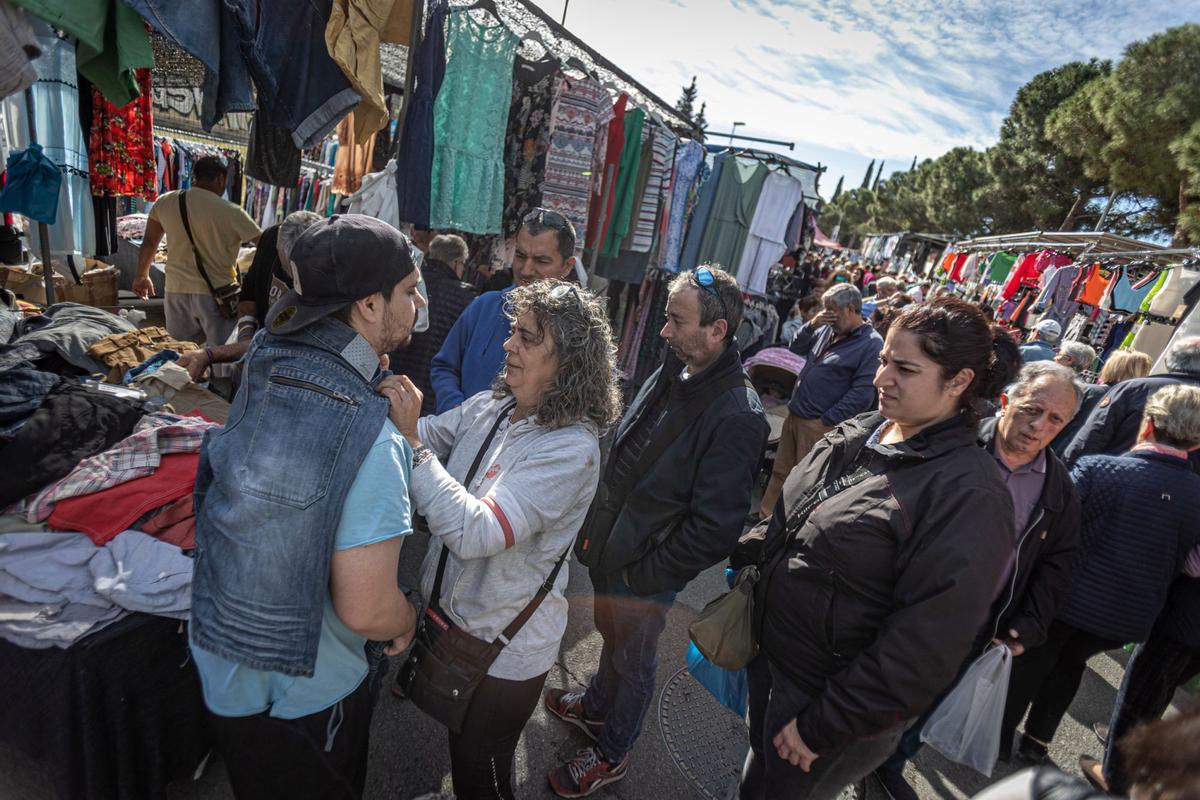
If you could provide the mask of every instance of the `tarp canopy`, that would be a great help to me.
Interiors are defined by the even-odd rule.
[[[835,241],[827,237],[818,227],[815,231],[813,242],[813,246],[818,247],[823,247],[831,249],[843,249],[842,246]]]

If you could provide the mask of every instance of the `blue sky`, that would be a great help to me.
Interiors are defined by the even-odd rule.
[[[1118,58],[1127,44],[1183,22],[1200,22],[1200,0],[891,0],[808,0],[569,0],[566,27],[670,103],[696,74],[702,99],[707,100],[710,130],[729,131],[734,121],[744,122],[740,134],[795,142],[794,158],[830,166],[820,185],[826,199],[843,173],[848,186],[858,186],[871,159],[886,159],[885,174],[908,168],[913,158],[935,157],[958,145],[985,147],[993,143],[1016,90],[1040,71],[1075,59]],[[549,14],[560,20],[565,0],[535,0]]]

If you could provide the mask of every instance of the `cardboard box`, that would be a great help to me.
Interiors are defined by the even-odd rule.
[[[46,305],[45,289],[42,275],[18,267],[6,266],[0,266],[0,288],[6,288],[12,291],[20,298],[32,303]],[[68,282],[66,278],[58,274],[54,275],[55,299],[61,300]]]

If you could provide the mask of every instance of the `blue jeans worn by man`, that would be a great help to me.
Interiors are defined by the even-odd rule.
[[[631,749],[640,734],[643,720],[653,698],[656,680],[658,640],[665,628],[667,616],[677,593],[668,591],[645,597],[633,594],[619,573],[606,574],[592,570],[590,574],[594,590],[594,622],[603,642],[599,664],[583,699],[586,719],[605,721],[597,743],[604,758],[611,763],[620,763]]]

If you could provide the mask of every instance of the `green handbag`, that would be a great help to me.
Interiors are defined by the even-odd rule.
[[[759,578],[759,570],[756,565],[742,567],[736,575],[731,591],[710,602],[690,625],[688,629],[691,640],[708,661],[715,665],[731,671],[740,670],[756,657],[759,649],[753,631],[753,598],[754,588]]]

